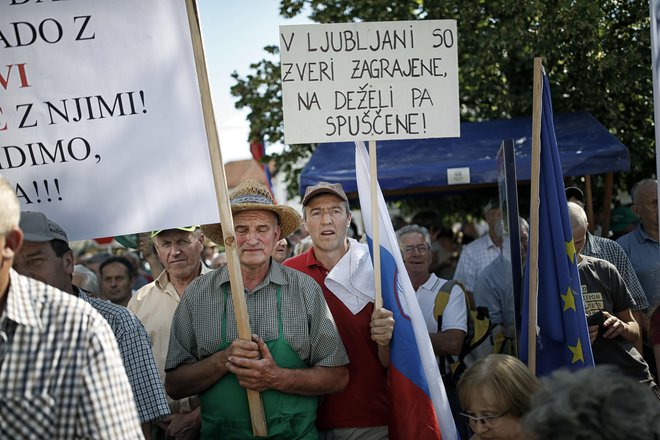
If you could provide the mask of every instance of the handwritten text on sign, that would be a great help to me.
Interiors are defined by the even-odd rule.
[[[459,136],[458,77],[456,21],[452,20],[416,21],[280,26],[281,75],[283,94],[285,142],[289,144],[338,141],[449,137]]]
[[[23,209],[43,211],[66,229],[71,239],[99,237],[217,221],[217,210],[185,3],[178,0],[116,0],[111,2],[76,0],[59,1],[9,0],[0,4],[0,172],[15,188]]]

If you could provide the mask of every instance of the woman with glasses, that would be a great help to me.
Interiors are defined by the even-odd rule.
[[[525,365],[515,357],[501,354],[492,354],[472,365],[463,375],[458,384],[458,395],[464,411],[460,414],[468,420],[470,428],[474,435],[470,440],[492,439],[521,440],[527,438],[522,428],[521,420],[524,414],[529,411],[531,398],[534,393],[542,387],[539,380],[530,373]]]

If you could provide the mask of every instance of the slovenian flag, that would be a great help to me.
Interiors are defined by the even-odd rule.
[[[388,395],[390,406],[389,436],[393,439],[436,439],[455,440],[458,436],[425,322],[414,291],[403,262],[396,237],[382,193],[378,185],[379,227],[381,242],[381,274],[383,303],[385,308],[393,312],[395,321],[393,336],[390,345],[389,388]],[[373,259],[369,157],[363,142],[356,142],[356,174],[360,203],[370,250]]]

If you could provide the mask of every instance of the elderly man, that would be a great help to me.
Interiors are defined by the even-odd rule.
[[[586,240],[587,222],[586,212],[576,203],[568,201],[568,208],[578,262],[578,268],[584,307],[588,316],[602,313],[603,323],[588,326],[595,364],[613,364],[620,368],[623,373],[647,385],[660,397],[660,391],[650,375],[648,366],[640,354],[633,346],[640,334],[640,329],[630,310],[631,302],[630,296],[624,283],[615,266],[605,260],[581,255]]]
[[[163,384],[165,383],[165,365],[170,337],[172,318],[187,286],[197,277],[210,271],[201,261],[201,255],[204,245],[204,236],[197,225],[156,231],[151,234],[151,239],[140,234],[138,246],[151,248],[152,239],[159,260],[165,268],[154,281],[141,288],[130,300],[127,307],[136,314],[148,332],[159,373]],[[177,400],[169,399],[172,415],[155,427],[155,436],[180,439],[195,438],[199,433],[201,422],[198,396],[190,396]],[[148,244],[142,241],[149,240]]]
[[[649,310],[649,303],[647,298],[626,252],[618,243],[610,239],[592,234],[587,230],[585,243],[581,255],[596,257],[610,262],[616,267],[624,282],[631,297],[632,302],[631,309],[633,316],[640,326],[643,334],[647,326],[646,312]],[[576,187],[568,187],[565,191],[567,201],[576,203],[584,209],[585,206],[583,202],[584,195],[580,189]],[[635,343],[635,346],[641,354],[643,349],[641,336]]]
[[[69,247],[67,235],[61,227],[40,212],[23,211],[21,215],[20,226],[25,235],[25,241],[14,262],[14,268],[20,273],[48,284],[83,300],[93,306],[109,323],[115,335],[137,406],[144,433],[149,439],[149,421],[161,419],[169,415],[164,389],[159,379],[146,331],[136,317],[123,307],[90,296],[72,284],[73,254]]]
[[[326,300],[335,319],[351,361],[349,365],[350,382],[345,391],[327,396],[319,408],[317,424],[322,433],[320,438],[331,439],[383,439],[388,437],[388,427],[387,368],[389,364],[389,343],[392,336],[394,322],[391,311],[374,308],[374,275],[367,245],[347,237],[351,216],[348,199],[341,185],[323,182],[307,188],[302,202],[305,225],[312,241],[312,247],[303,253],[286,261],[285,265],[310,275],[321,287]]]
[[[19,227],[20,208],[14,189],[0,176],[0,241],[2,259],[0,266],[0,389],[0,438],[14,439],[25,438],[55,439],[90,438],[119,439],[142,439],[133,395],[111,329],[101,315],[88,304],[51,286],[19,274],[12,269],[15,253],[20,252],[24,234]],[[45,256],[37,255],[29,261],[35,267],[48,262]]]
[[[434,351],[438,356],[460,354],[464,338],[467,332],[467,312],[465,295],[460,287],[456,284],[451,291],[449,301],[444,310],[441,329],[438,329],[438,321],[434,313],[434,307],[436,296],[441,288],[447,281],[430,272],[430,267],[432,256],[430,235],[426,228],[416,225],[407,225],[396,232],[405,265],[413,287],[416,291],[417,297],[429,331]]]
[[[477,280],[483,269],[500,255],[502,243],[500,238],[496,235],[496,226],[501,217],[501,211],[496,198],[487,203],[483,210],[485,219],[488,225],[488,232],[476,240],[463,247],[459,258],[454,276],[454,279],[461,281],[471,295],[474,291]]]
[[[463,291],[460,286],[454,285],[450,292],[449,298],[442,314],[441,325],[439,329],[438,317],[434,312],[436,298],[441,288],[447,281],[430,272],[430,268],[433,256],[431,249],[431,238],[427,229],[417,225],[407,225],[396,232],[404,263],[413,287],[416,291],[417,298],[427,326],[434,352],[440,359],[439,365],[457,428],[462,438],[467,438],[467,426],[460,414],[461,408],[457,395],[455,384],[457,379],[452,377],[449,364],[455,360],[452,356],[458,356],[461,352],[467,331],[467,302]]]
[[[640,223],[635,230],[618,238],[617,241],[625,251],[629,258],[645,293],[649,303],[652,306],[660,301],[660,251],[659,238],[657,181],[653,179],[646,179],[636,183],[631,192],[633,201],[632,210],[640,219]]]
[[[315,424],[318,396],[343,390],[348,382],[347,357],[336,327],[319,286],[307,275],[282,266],[270,257],[280,235],[287,235],[296,230],[300,223],[300,216],[289,206],[275,205],[267,187],[247,179],[233,190],[229,197],[234,221],[236,245],[246,296],[247,310],[254,335],[250,341],[239,339],[227,266],[197,278],[189,285],[174,315],[166,369],[166,388],[174,399],[194,393],[201,395],[202,438],[253,438],[245,389],[262,392],[269,436],[281,438],[317,439]],[[224,243],[220,224],[202,227],[205,234],[216,243]]]

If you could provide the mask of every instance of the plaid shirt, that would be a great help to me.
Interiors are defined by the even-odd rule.
[[[90,306],[68,294],[40,282],[20,275],[10,269],[10,283],[6,306],[0,321],[0,438],[13,439],[31,438],[40,439],[143,439],[132,393],[123,367],[115,339],[106,321]]]
[[[631,310],[635,311],[640,310],[645,310],[649,308],[648,300],[640,283],[628,256],[622,247],[616,242],[612,240],[587,233],[587,239],[581,254],[586,256],[590,256],[606,260],[615,266],[622,278],[631,298],[632,305]]]
[[[133,313],[121,306],[95,298],[90,297],[78,289],[79,297],[94,307],[106,320],[112,329],[116,339],[123,362],[134,396],[140,421],[144,422],[161,419],[170,414],[169,407],[164,388],[161,382],[151,349],[149,337],[141,323]]]
[[[276,289],[281,286],[282,316],[284,337],[305,364],[311,366],[318,365],[332,367],[348,364],[348,359],[335,323],[318,284],[307,275],[273,262],[266,277],[252,292],[246,292],[247,309],[252,330],[265,341],[278,339],[277,302]],[[173,317],[169,351],[165,367],[166,371],[201,360],[218,351],[222,341],[221,326],[222,317],[226,315],[228,320],[226,341],[230,342],[238,337],[227,266],[194,279],[188,286]],[[223,302],[223,291],[227,289],[227,302]]]

